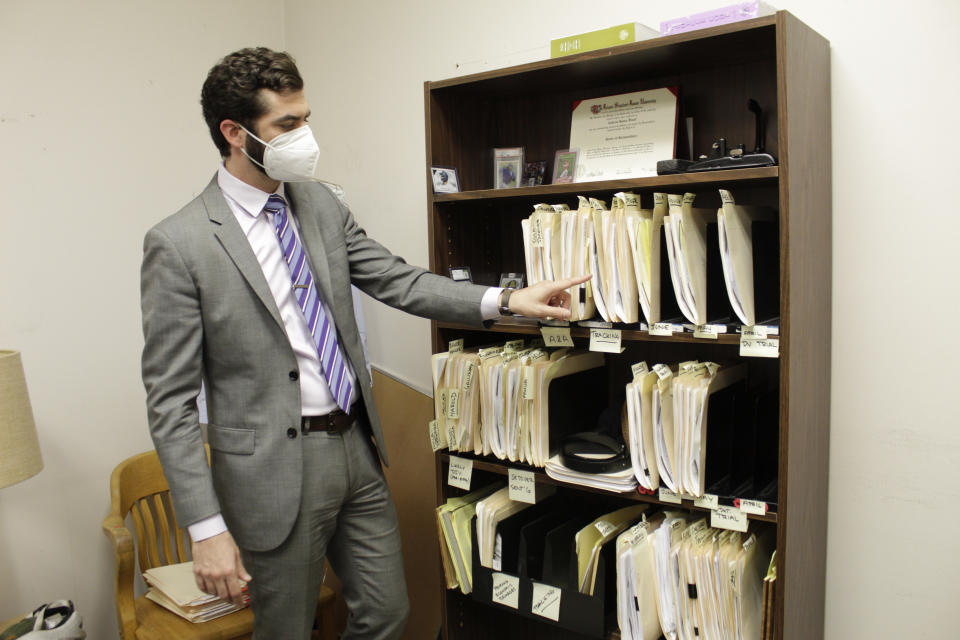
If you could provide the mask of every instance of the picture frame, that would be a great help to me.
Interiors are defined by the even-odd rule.
[[[451,167],[431,167],[431,176],[434,193],[456,193],[460,192],[459,180],[456,169]]]
[[[522,289],[525,285],[525,274],[510,272],[508,273],[501,273],[499,286],[503,288]]]
[[[552,184],[562,184],[573,183],[576,177],[576,173],[579,150],[575,149],[568,149],[564,150],[557,150],[555,155]]]
[[[514,147],[510,148],[494,148],[494,189],[515,188],[519,186],[522,176],[524,149],[523,147]]]
[[[470,267],[464,266],[462,267],[450,267],[449,272],[450,278],[456,282],[468,282],[473,283]]]
[[[546,176],[547,161],[529,161],[524,163],[524,167],[523,176],[521,182],[521,186],[537,186],[543,184]]]

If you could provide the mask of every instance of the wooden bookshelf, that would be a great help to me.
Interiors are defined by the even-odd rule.
[[[443,275],[452,267],[470,266],[474,282],[496,286],[501,272],[525,272],[520,223],[538,202],[565,203],[575,209],[577,194],[608,198],[620,189],[639,193],[647,208],[655,191],[697,194],[697,206],[719,207],[718,187],[732,190],[738,203],[774,206],[780,213],[780,356],[776,359],[750,359],[751,376],[766,376],[777,386],[779,398],[776,511],[753,519],[776,529],[778,572],[775,619],[776,637],[785,640],[805,640],[823,636],[830,400],[831,201],[830,44],[788,12],[709,29],[425,84],[426,158],[430,267]],[[527,160],[552,160],[556,150],[568,147],[573,101],[666,86],[680,86],[680,116],[693,118],[695,153],[705,152],[714,138],[754,145],[753,116],[745,109],[748,98],[757,99],[766,112],[766,150],[779,159],[776,167],[493,190],[492,148],[525,146]],[[612,393],[626,382],[630,361],[673,362],[689,358],[734,360],[739,358],[737,334],[720,334],[716,340],[695,339],[690,333],[658,338],[632,327],[622,331],[626,354],[608,358],[605,374]],[[450,590],[443,597],[443,636],[449,640],[480,638],[582,638],[475,601]],[[463,336],[468,345],[492,343],[540,333],[537,324],[507,317],[484,329],[434,321],[432,331],[433,352],[444,351],[449,340]],[[430,166],[456,167],[462,193],[433,195]],[[492,477],[506,474],[510,465],[497,459],[476,458],[473,468]],[[451,493],[446,484],[447,453],[436,454],[438,504]],[[564,491],[591,492],[587,488],[555,482],[537,468],[537,481],[560,485]],[[654,497],[636,493],[618,496],[624,501],[660,502]],[[572,337],[585,347],[589,329],[573,326]]]

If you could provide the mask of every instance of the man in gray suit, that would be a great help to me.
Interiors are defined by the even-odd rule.
[[[141,293],[145,343],[142,366],[151,434],[168,480],[178,520],[190,530],[197,584],[203,590],[234,601],[242,600],[241,580],[249,583],[257,640],[308,638],[326,556],[340,577],[350,614],[344,638],[395,638],[401,634],[408,610],[396,512],[379,465],[387,456],[351,301],[351,283],[382,302],[420,316],[475,325],[506,311],[537,317],[567,317],[572,280],[546,283],[513,292],[452,281],[405,263],[366,235],[345,206],[316,177],[318,147],[306,121],[310,113],[299,72],[290,56],[260,48],[233,52],[211,69],[202,89],[203,114],[224,162],[200,196],[145,235]],[[211,463],[207,464],[195,401],[203,381],[206,385]]]

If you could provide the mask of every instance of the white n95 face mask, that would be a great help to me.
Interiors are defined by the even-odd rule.
[[[305,124],[301,127],[274,137],[270,142],[264,141],[239,124],[243,130],[264,146],[263,164],[259,163],[248,154],[245,148],[241,150],[253,162],[263,168],[268,176],[276,180],[287,182],[300,182],[318,180],[317,171],[320,153],[319,148],[309,126]]]

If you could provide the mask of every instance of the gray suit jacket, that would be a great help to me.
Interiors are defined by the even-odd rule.
[[[214,179],[200,196],[150,230],[145,237],[141,281],[141,301],[145,342],[142,364],[150,431],[169,483],[178,521],[183,527],[220,512],[239,545],[252,550],[272,550],[286,538],[298,514],[301,486],[300,389],[294,373],[299,369],[274,300],[255,255]],[[285,191],[297,218],[319,292],[333,314],[340,341],[355,370],[373,437],[384,463],[387,456],[352,304],[350,282],[370,295],[390,305],[420,316],[462,323],[481,324],[479,304],[486,287],[460,284],[405,263],[365,234],[346,207],[325,187],[316,183],[288,183]],[[203,379],[206,385],[211,463],[206,462],[195,399]]]

